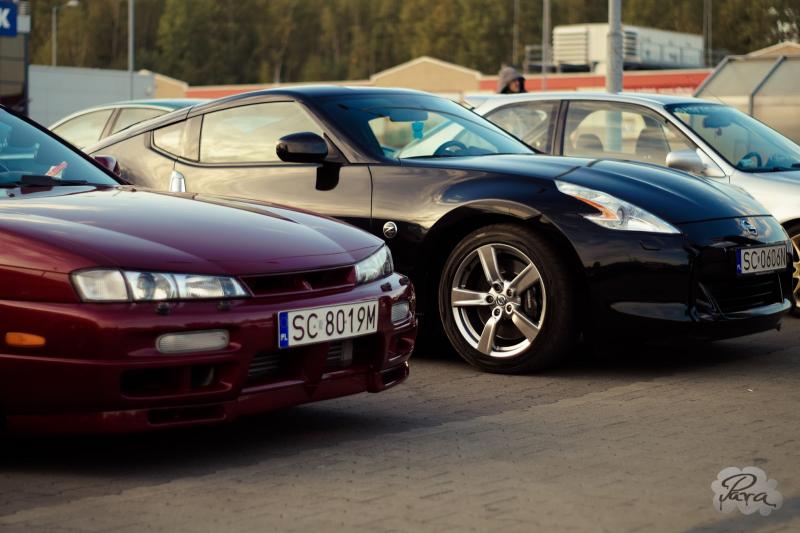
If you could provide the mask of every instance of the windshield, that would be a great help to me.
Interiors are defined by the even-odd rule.
[[[118,183],[88,161],[78,153],[61,142],[23,120],[0,108],[0,187],[29,186],[50,186],[83,184],[109,186],[116,186]]]
[[[396,159],[425,158],[435,158],[505,154],[535,154],[532,149],[481,117],[452,101],[439,97],[423,95],[387,94],[332,100],[326,102],[324,109],[334,122],[339,124],[363,146],[374,155]]]
[[[731,107],[715,104],[678,104],[667,106],[668,110],[697,134],[731,165],[741,171],[753,173],[800,170],[800,146],[753,118]]]

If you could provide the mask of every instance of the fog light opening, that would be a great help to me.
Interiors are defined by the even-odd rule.
[[[391,320],[393,324],[398,324],[404,322],[408,317],[410,311],[410,307],[409,302],[405,300],[401,300],[393,304],[391,312]]]
[[[210,330],[182,333],[173,333],[161,335],[156,341],[156,349],[161,353],[169,354],[210,351],[220,350],[229,346],[229,333],[225,330]]]

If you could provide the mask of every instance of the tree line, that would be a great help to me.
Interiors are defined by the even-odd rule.
[[[517,57],[513,57],[515,0],[137,0],[135,21],[136,69],[146,68],[196,85],[358,79],[421,55],[429,55],[488,73],[495,73],[503,63],[520,65],[525,44],[541,44],[542,0],[519,0]],[[58,12],[58,65],[125,69],[127,65],[127,0],[82,0],[77,7],[61,7]],[[797,39],[800,22],[800,0],[713,0],[713,44],[716,54],[744,53],[788,39]],[[623,23],[700,34],[703,27],[703,0],[622,0]],[[64,5],[67,0],[34,0],[30,55],[34,64],[49,64],[51,55],[51,7]],[[553,25],[607,21],[607,0],[551,0]]]

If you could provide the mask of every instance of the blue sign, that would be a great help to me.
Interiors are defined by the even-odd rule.
[[[0,36],[10,36],[12,37],[17,35],[17,5],[14,3],[6,1],[0,1]]]

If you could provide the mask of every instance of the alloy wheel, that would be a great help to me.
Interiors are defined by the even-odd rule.
[[[546,307],[546,296],[544,282],[537,267],[527,255],[515,247],[499,243],[481,245],[465,256],[457,268],[451,288],[451,306],[454,320],[463,338],[475,349],[485,355],[497,358],[513,357],[527,350],[540,332],[544,322]]]

